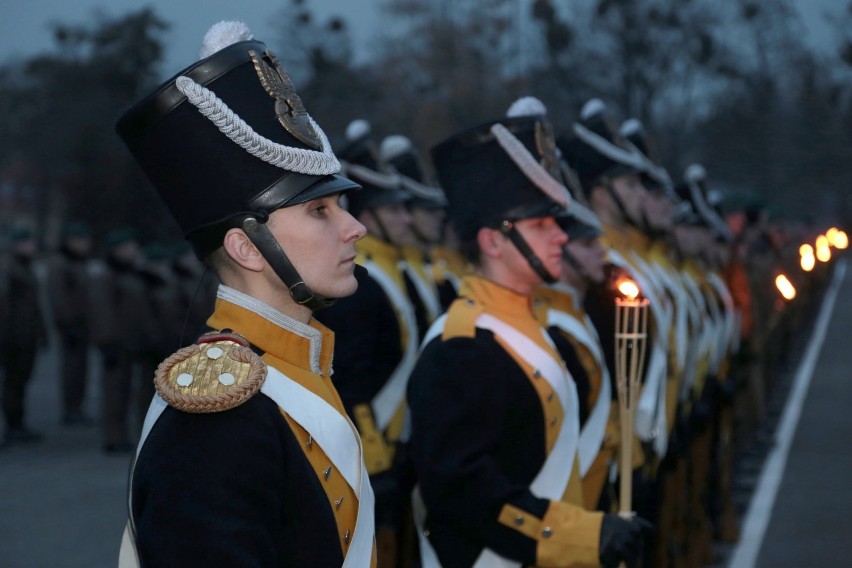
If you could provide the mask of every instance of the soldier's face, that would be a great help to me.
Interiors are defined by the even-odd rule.
[[[348,296],[355,292],[357,285],[354,275],[355,261],[355,242],[366,234],[366,228],[341,206],[339,193],[271,212],[268,224],[269,228],[305,282],[314,293],[333,298]]]
[[[545,268],[554,278],[558,278],[562,269],[562,247],[568,240],[567,236],[558,225],[554,218],[550,216],[520,220],[515,222],[515,226],[528,245],[543,264]],[[541,279],[530,265],[528,261],[505,235],[500,234],[504,246],[503,257],[508,272],[516,281],[516,285],[509,286],[523,293],[529,293],[533,288],[541,283]]]
[[[391,244],[398,246],[416,244],[411,228],[412,218],[403,202],[374,208],[365,212],[365,223],[369,232],[378,236],[386,238]]]
[[[673,222],[674,205],[662,190],[654,190],[645,192],[644,205],[645,217],[652,228],[661,231],[668,232],[672,230]]]
[[[614,190],[618,196],[625,209],[625,212],[629,218],[635,222],[641,221],[641,215],[643,203],[647,191],[641,182],[639,175],[635,174],[614,177],[612,180],[612,185]]]
[[[445,216],[445,211],[442,209],[429,209],[418,207],[411,209],[412,226],[418,234],[429,243],[437,243],[441,241]]]
[[[604,281],[604,268],[606,260],[606,251],[598,237],[591,237],[582,239],[571,240],[564,246],[577,261],[583,269],[586,276],[594,283],[599,283]]]

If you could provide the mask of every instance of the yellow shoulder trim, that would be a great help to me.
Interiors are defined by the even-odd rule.
[[[448,311],[446,320],[442,336],[442,340],[446,340],[459,337],[470,338],[475,337],[475,325],[476,321],[483,310],[482,306],[472,300],[465,298],[458,298],[451,305]]]
[[[181,411],[193,413],[207,413],[224,411],[238,406],[248,400],[260,389],[267,374],[266,364],[248,347],[248,343],[241,337],[233,334],[214,334],[202,336],[198,343],[184,348],[169,357],[158,366],[154,381],[157,392],[171,406]]]

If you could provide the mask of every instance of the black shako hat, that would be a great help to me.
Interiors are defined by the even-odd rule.
[[[650,190],[663,190],[668,198],[674,202],[678,199],[673,187],[673,183],[669,174],[663,166],[654,146],[643,124],[638,119],[632,118],[623,122],[619,129],[619,133],[623,138],[626,144],[640,156],[645,165],[645,170],[640,174],[645,187]]]
[[[351,121],[346,130],[347,145],[339,152],[344,172],[361,186],[363,190],[349,196],[348,209],[356,218],[363,210],[406,202],[410,197],[402,187],[402,180],[381,158],[371,131],[370,123],[363,119]]]
[[[573,124],[571,133],[560,137],[557,143],[566,161],[576,172],[583,190],[586,194],[605,177],[614,177],[642,172],[647,168],[641,156],[627,146],[607,114],[605,104],[598,99],[591,99],[583,107],[579,120]]]
[[[549,130],[543,117],[519,116],[485,123],[456,134],[432,148],[431,153],[440,183],[446,194],[448,202],[448,215],[461,240],[473,240],[479,228],[499,228],[503,222],[545,216],[559,216],[571,200],[566,188],[551,176],[542,164],[541,147],[546,154],[555,148],[552,139],[547,140]]]
[[[400,175],[402,188],[411,196],[406,203],[409,208],[436,209],[444,209],[447,205],[447,200],[441,188],[437,187],[427,174],[419,152],[410,139],[401,135],[392,135],[383,139],[379,149],[380,158],[394,171]]]
[[[272,210],[305,202],[322,196],[359,188],[357,184],[339,175],[340,166],[324,133],[306,111],[288,75],[262,42],[256,41],[246,26],[239,22],[221,22],[212,27],[205,37],[200,60],[179,72],[126,112],[117,122],[116,130],[150,180],[201,259],[220,247],[225,233],[247,216],[256,216],[262,223]]]

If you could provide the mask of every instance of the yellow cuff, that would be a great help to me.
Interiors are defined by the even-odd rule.
[[[354,420],[362,441],[364,463],[369,474],[373,475],[390,469],[392,462],[392,450],[382,434],[376,427],[372,413],[368,404],[360,404],[353,408]]]
[[[580,507],[561,502],[552,501],[541,523],[537,536],[537,565],[544,568],[598,566],[600,533],[603,513],[587,511]]]

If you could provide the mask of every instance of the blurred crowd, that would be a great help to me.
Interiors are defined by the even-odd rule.
[[[88,223],[71,219],[62,228],[60,242],[55,250],[44,250],[42,236],[30,226],[16,226],[6,234],[3,266],[7,268],[2,288],[2,316],[3,406],[5,425],[3,446],[38,443],[44,434],[33,429],[27,421],[26,387],[35,367],[37,354],[45,351],[52,339],[59,357],[56,384],[61,405],[56,414],[65,427],[101,427],[103,450],[108,453],[128,453],[133,450],[154,389],[152,378],[158,363],[186,342],[193,342],[212,307],[216,277],[204,278],[204,269],[186,242],[141,242],[140,231],[127,225],[98,236]]]

